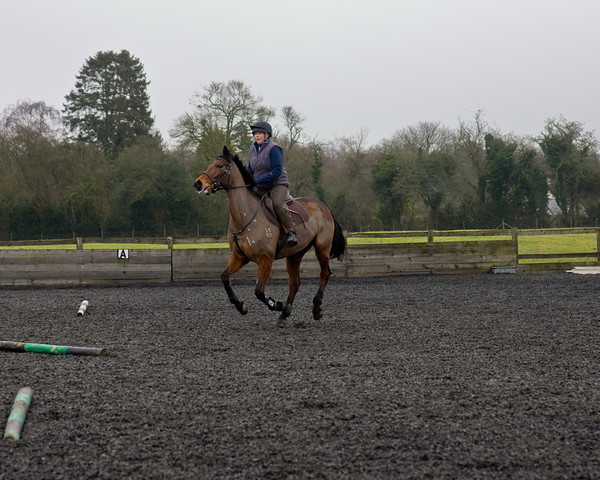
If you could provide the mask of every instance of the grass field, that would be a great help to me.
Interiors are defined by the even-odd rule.
[[[590,233],[582,234],[568,234],[554,235],[532,236],[519,236],[519,252],[523,254],[539,254],[562,253],[597,252],[597,245],[596,234]]]

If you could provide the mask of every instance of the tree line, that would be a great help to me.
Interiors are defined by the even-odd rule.
[[[302,115],[290,105],[278,111],[267,106],[243,81],[213,82],[192,96],[190,112],[183,113],[169,133],[172,142],[168,145],[155,129],[147,90],[148,82],[141,61],[125,50],[100,52],[86,60],[60,111],[42,101],[22,100],[6,108],[0,118],[0,240],[68,237],[220,235],[226,233],[228,218],[225,194],[198,198],[191,183],[226,145],[244,158],[252,140],[248,126],[256,120],[269,120],[275,127],[275,139],[283,148],[293,196],[314,196],[326,202],[347,231],[518,227],[535,228],[554,226],[596,226],[600,217],[600,167],[597,138],[580,123],[560,117],[548,119],[542,132],[534,138],[501,133],[489,125],[480,111],[453,130],[437,122],[422,122],[401,129],[375,146],[367,146],[367,131],[334,140],[310,139],[304,132]]]

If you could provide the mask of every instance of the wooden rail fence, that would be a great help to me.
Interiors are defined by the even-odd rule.
[[[201,244],[226,242],[224,237],[182,238],[122,238],[51,240],[19,242],[0,242],[0,286],[135,283],[191,282],[206,280],[218,280],[227,262],[230,252],[229,247],[203,248]],[[583,263],[598,265],[598,251],[563,254],[531,255],[519,254],[518,236],[570,233],[595,233],[597,237],[600,229],[520,230],[486,230],[359,233],[348,234],[348,238],[373,236],[380,237],[414,237],[415,241],[410,243],[350,244],[343,263],[332,259],[331,266],[334,276],[352,277],[406,274],[485,273],[494,271],[529,272],[556,270],[567,270],[580,263],[563,262],[536,264],[523,264],[521,260],[534,258],[557,259],[572,257],[591,259]],[[314,254],[310,250],[301,266],[302,277],[318,277],[319,268]],[[235,275],[240,279],[254,279],[256,274],[256,265],[250,264]],[[273,278],[286,278],[285,261],[276,261],[273,270]],[[452,241],[447,237],[479,236],[487,239]],[[92,249],[85,246],[91,243],[95,244]],[[510,237],[499,239],[494,236]]]

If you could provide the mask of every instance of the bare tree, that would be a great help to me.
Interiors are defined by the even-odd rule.
[[[11,192],[13,205],[26,205],[34,211],[40,226],[47,220],[47,211],[57,212],[61,210],[62,194],[66,180],[66,169],[65,160],[60,150],[59,137],[62,133],[62,125],[58,111],[42,102],[21,101],[5,110],[0,122],[0,136],[1,140],[0,163],[3,174],[3,192]]]
[[[343,162],[345,173],[346,171],[346,181],[352,184],[358,181],[362,181],[362,174],[370,170],[370,167],[365,160],[367,159],[368,152],[366,144],[368,135],[367,129],[361,129],[356,136],[339,138],[337,142],[338,148],[339,161]]]
[[[367,130],[362,129],[358,134],[352,137],[339,138],[327,151],[323,170],[323,185],[325,192],[325,197],[346,228],[356,230],[366,230],[372,227],[375,218],[374,209],[376,202],[375,194],[371,189],[372,168],[375,162],[375,156],[372,150],[367,147]]]
[[[34,102],[21,100],[16,105],[6,108],[2,120],[2,128],[6,130],[9,135],[13,136],[22,135],[25,131],[29,131],[47,138],[51,138],[58,139],[64,132],[62,118],[60,112],[53,107],[47,105],[42,101],[38,101]]]
[[[453,143],[454,137],[453,132],[449,129],[445,127],[439,122],[420,122],[414,126],[410,126],[395,133],[392,139],[392,144],[395,144],[399,150],[408,149],[406,150],[420,151],[424,156],[434,151],[440,152],[445,150]]]
[[[296,112],[292,106],[283,106],[281,116],[287,133],[286,138],[286,146],[287,150],[292,150],[295,145],[299,142],[304,128],[301,125],[305,119],[300,113]]]
[[[485,145],[485,138],[486,134],[494,132],[485,121],[481,109],[475,113],[473,120],[468,122],[459,118],[459,123],[457,143],[457,152],[459,156],[459,164],[463,171],[462,178],[477,192],[477,196],[482,203],[485,199],[486,158]]]
[[[234,149],[245,149],[249,147],[251,140],[249,125],[258,120],[268,120],[276,114],[273,109],[262,105],[262,97],[253,95],[249,87],[240,80],[232,80],[226,83],[222,82],[213,82],[205,88],[204,93],[196,93],[193,97],[192,104],[195,110],[182,116],[170,132],[171,136],[185,144],[197,148],[204,144],[213,145],[215,138]]]

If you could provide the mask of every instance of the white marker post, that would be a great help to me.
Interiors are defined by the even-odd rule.
[[[79,316],[83,316],[85,313],[89,304],[89,301],[87,300],[83,300],[81,304],[78,311],[77,315]]]

